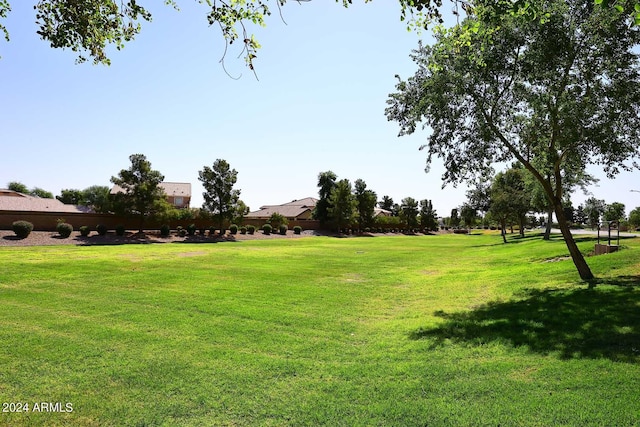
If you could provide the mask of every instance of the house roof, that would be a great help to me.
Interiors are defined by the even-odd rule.
[[[167,196],[174,196],[191,197],[191,183],[165,182],[161,182],[159,185],[164,191]],[[125,191],[123,188],[115,184],[110,191],[111,194],[124,193]]]
[[[91,211],[89,207],[65,204],[56,199],[41,198],[7,190],[0,190],[0,211],[17,211],[40,212],[80,213]]]
[[[313,211],[318,200],[314,198],[309,197],[279,205],[266,205],[261,207],[260,210],[248,213],[245,217],[248,218],[268,218],[274,213],[278,213],[288,218],[296,218],[308,211]]]

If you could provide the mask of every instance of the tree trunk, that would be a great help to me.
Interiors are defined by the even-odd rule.
[[[558,221],[558,224],[564,238],[564,239],[573,261],[577,269],[581,279],[587,281],[595,278],[590,269],[571,234],[568,222],[566,220],[563,207],[561,202],[558,201],[554,203],[556,217]]]
[[[506,234],[506,220],[501,220],[501,234],[504,243],[507,243]]]
[[[552,225],[553,213],[553,209],[551,208],[550,207],[547,213],[548,217],[545,231],[544,235],[543,240],[550,240],[550,236]]]
[[[525,224],[525,217],[524,219],[521,215],[519,218],[519,233],[522,238],[526,237],[525,236],[525,232],[524,230]]]

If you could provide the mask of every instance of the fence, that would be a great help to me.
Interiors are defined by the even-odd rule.
[[[55,231],[58,220],[62,220],[72,225],[76,230],[81,226],[87,226],[91,229],[95,229],[98,224],[102,224],[113,230],[118,224],[123,226],[128,230],[139,230],[139,218],[121,216],[110,214],[80,213],[68,213],[21,211],[0,211],[0,229],[11,230],[14,221],[22,220],[30,222],[34,225],[34,231]],[[148,218],[144,223],[144,229],[149,230],[158,230],[162,224],[167,224],[174,230],[178,225],[185,227],[191,224],[195,224],[197,228],[207,228],[211,226],[218,227],[217,221],[211,220],[197,219],[175,220],[164,222]],[[319,221],[307,220],[294,221],[290,220],[288,224],[289,229],[299,225],[304,230],[316,230],[320,228]],[[241,225],[253,225],[258,228],[265,224],[267,220],[247,219]],[[228,222],[225,227],[229,227]]]

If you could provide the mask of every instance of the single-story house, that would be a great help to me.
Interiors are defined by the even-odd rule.
[[[380,208],[374,208],[373,218],[380,216],[390,217],[392,216],[392,212],[391,211]]]
[[[272,214],[277,213],[281,214],[290,221],[312,220],[313,211],[318,200],[311,197],[306,198],[279,205],[268,205],[262,206],[258,211],[250,212],[244,217],[248,219],[268,220]]]
[[[56,199],[42,198],[34,196],[28,195],[5,189],[0,189],[0,211],[42,212],[61,213],[82,213],[91,212],[89,207],[65,204]]]
[[[167,196],[167,199],[170,204],[177,208],[188,208],[190,204],[191,194],[191,183],[163,182],[159,184]],[[112,194],[125,193],[124,189],[118,185],[114,185],[110,192]]]

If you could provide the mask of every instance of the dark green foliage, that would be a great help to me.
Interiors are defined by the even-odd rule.
[[[119,224],[115,228],[115,232],[117,236],[124,236],[126,230],[124,226]]]
[[[301,234],[302,228],[301,226],[294,226],[294,229],[293,227],[294,234],[298,234],[297,235]]]
[[[187,231],[181,226],[177,226],[176,229],[176,231],[179,237],[184,237],[187,235]]]
[[[356,212],[356,202],[355,197],[352,193],[352,186],[348,179],[342,179],[333,186],[329,199],[329,205],[328,212],[329,218],[332,223],[338,230],[348,228],[352,222]]]
[[[190,236],[194,236],[196,232],[197,228],[195,224],[189,224],[186,228],[187,234]]]
[[[160,227],[160,234],[162,237],[166,237],[170,235],[170,226],[165,224]]]
[[[255,231],[255,226],[253,225],[249,225],[248,224],[247,229],[248,234],[253,235]]]
[[[373,221],[374,211],[376,205],[377,197],[376,193],[374,191],[367,189],[366,183],[361,179],[355,180],[354,189],[354,195],[356,203],[358,227],[362,228],[371,225]]]
[[[262,228],[264,234],[267,235],[271,234],[272,228],[271,224],[264,224]]]
[[[278,229],[282,225],[287,225],[288,221],[286,217],[281,214],[277,212],[274,212],[270,217],[268,221],[271,224],[274,229]]]
[[[238,214],[238,209],[240,190],[233,188],[237,180],[238,173],[235,169],[231,169],[229,163],[225,160],[221,159],[217,159],[214,163],[212,168],[204,166],[203,170],[199,171],[199,178],[205,190],[203,194],[204,199],[203,210],[207,211],[217,219],[219,226],[222,230],[225,220],[231,221],[234,216]],[[245,208],[239,208],[243,212],[247,210],[245,205]]]
[[[25,194],[30,194],[30,192],[27,186],[21,182],[13,181],[14,182],[9,182],[7,185],[7,189],[20,193]]]
[[[73,231],[73,227],[70,223],[61,222],[57,224],[56,229],[56,230],[60,236],[64,238],[68,238],[71,234]]]
[[[22,239],[28,237],[33,229],[33,224],[27,221],[16,221],[12,223],[12,228],[17,237]]]
[[[314,219],[317,219],[322,224],[329,222],[329,208],[331,207],[331,203],[329,200],[331,193],[336,184],[337,175],[331,171],[328,171],[318,174],[319,199],[316,205],[313,214]]]
[[[284,224],[281,224],[279,228],[279,234],[283,235],[287,235],[286,234],[288,230],[288,226]]]
[[[216,231],[216,230],[215,226],[210,226],[209,229],[209,236],[212,237],[215,235]]]
[[[235,224],[231,224],[229,228],[230,232],[230,234],[234,235],[237,234],[238,228],[239,227]]]
[[[202,228],[199,228],[199,233],[202,237],[203,236],[206,234],[206,229],[204,227],[200,227]]]
[[[106,235],[108,231],[108,227],[106,225],[102,224],[98,224],[96,227],[96,230],[100,236],[104,236]]]
[[[247,227],[245,226],[241,226],[240,229],[240,234],[246,234],[247,232]]]
[[[60,196],[55,196],[58,200],[65,204],[78,205],[83,201],[83,194],[81,190],[75,189],[63,189]]]
[[[128,215],[139,217],[139,232],[143,231],[144,221],[148,218],[154,216],[161,216],[171,209],[171,207],[166,200],[164,191],[160,185],[164,178],[161,173],[151,168],[151,164],[143,154],[134,154],[128,157],[131,163],[130,169],[124,169],[119,172],[118,176],[111,177],[111,182],[122,188],[122,192],[115,195],[115,203],[121,213]]]
[[[86,237],[90,234],[90,228],[87,226],[80,226],[79,229],[81,236]]]

